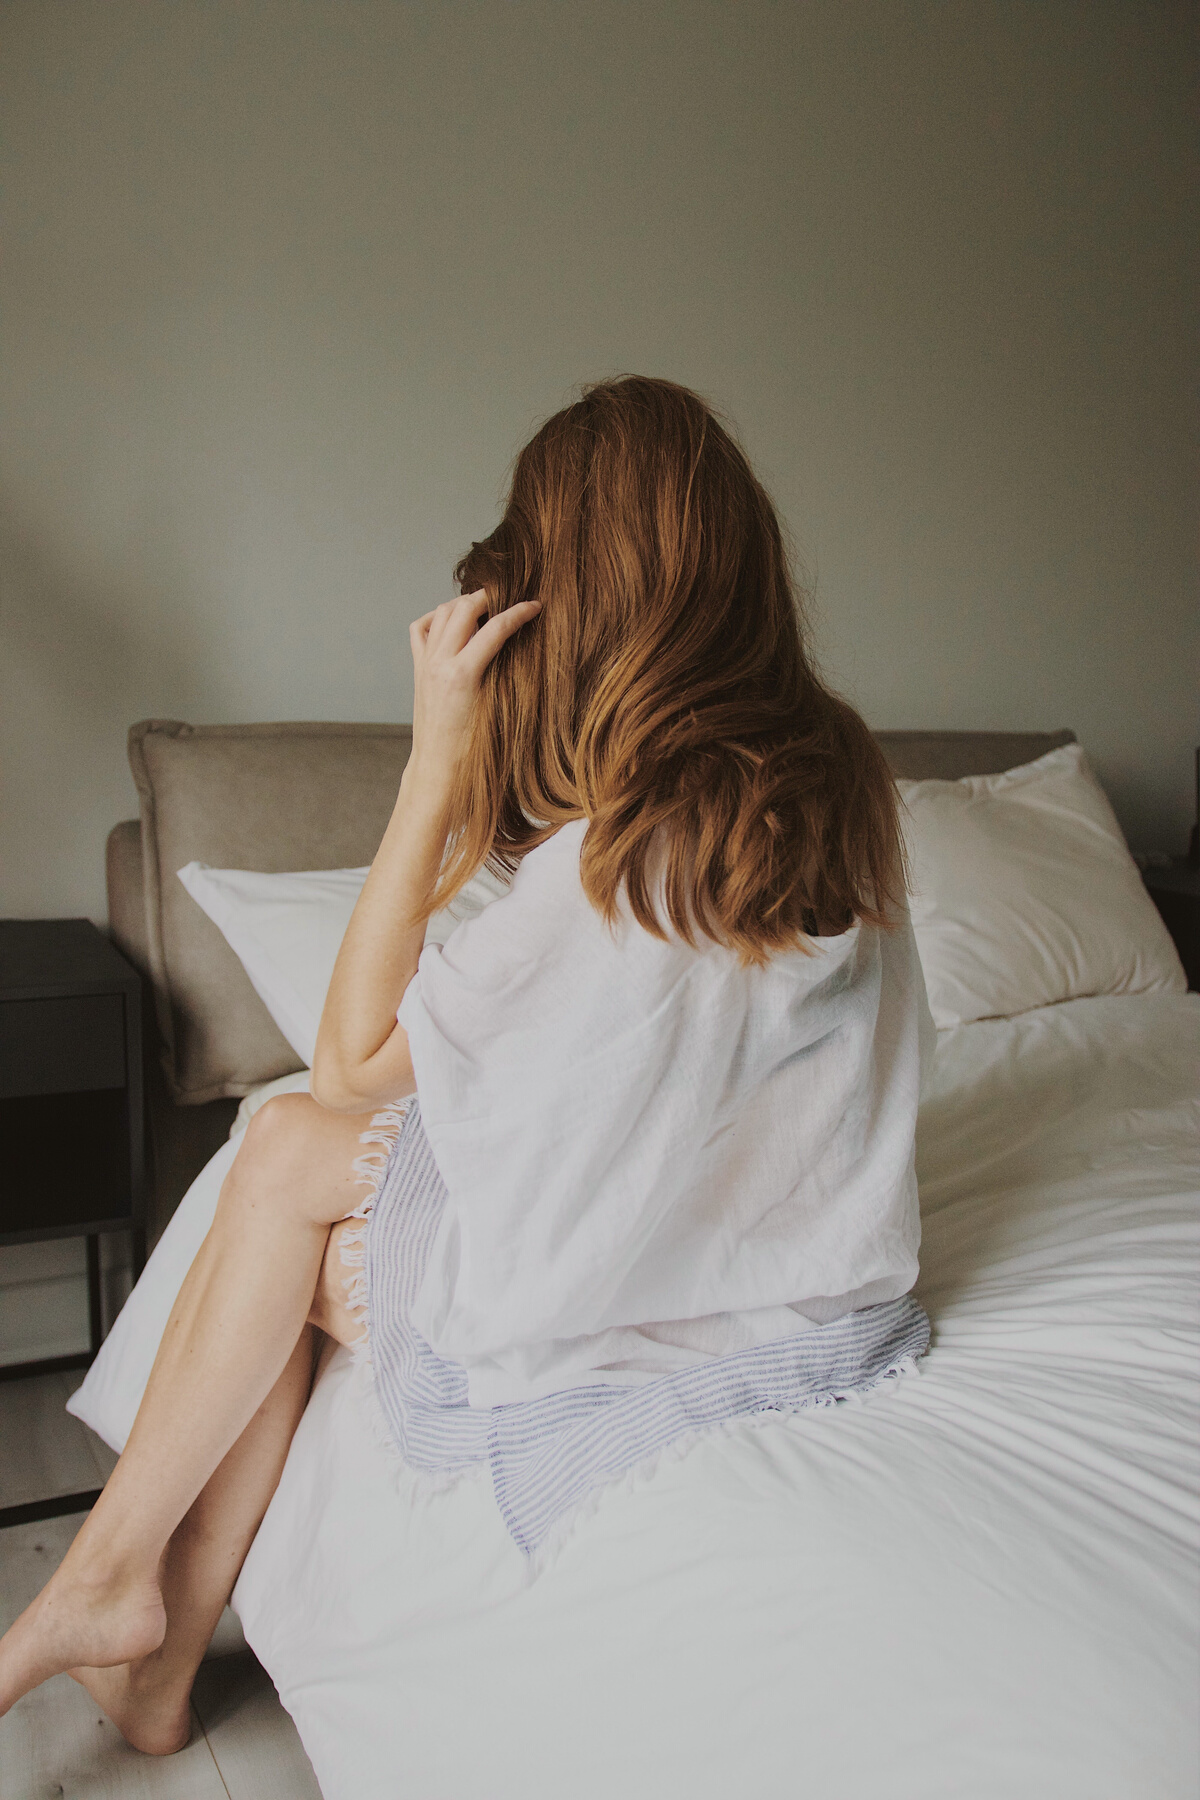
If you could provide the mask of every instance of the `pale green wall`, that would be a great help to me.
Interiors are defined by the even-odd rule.
[[[1200,734],[1190,418],[1196,335],[1187,5],[1004,0],[793,0],[793,4],[322,0],[8,0],[0,17],[0,98],[6,182],[0,370],[5,828],[0,913],[103,913],[102,846],[108,824],[133,812],[124,727],[150,713],[205,720],[408,717],[407,620],[446,594],[454,556],[492,524],[507,463],[524,435],[583,378],[633,368],[695,384],[734,416],[817,581],[826,667],[878,726],[1075,727],[1093,754],[1135,845],[1180,845],[1191,812],[1190,751]]]

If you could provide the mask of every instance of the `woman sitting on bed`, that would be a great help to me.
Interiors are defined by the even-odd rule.
[[[414,1340],[462,1384],[457,1421],[589,1389],[594,1404],[686,1378],[679,1418],[707,1420],[793,1403],[802,1358],[807,1399],[853,1390],[857,1375],[810,1373],[821,1326],[897,1302],[916,1280],[919,1227],[912,1152],[926,1001],[907,917],[895,787],[859,716],[824,688],[808,662],[776,515],[737,445],[695,395],[664,381],[630,378],[598,385],[543,426],[519,457],[504,518],[456,571],[463,593],[413,625],[414,743],[394,812],[347,932],[331,982],[307,1095],[275,1097],[254,1116],[224,1185],[214,1223],[179,1294],[124,1455],[57,1573],[0,1644],[0,1710],[51,1674],[70,1668],[136,1747],[165,1754],[187,1742],[191,1681],[272,1494],[313,1378],[315,1327],[353,1343],[364,1323],[344,1302],[339,1240],[362,1229],[363,1141],[382,1141],[370,1187],[404,1204],[404,1158],[432,1154],[443,1197],[409,1310]],[[424,925],[485,862],[517,872],[509,893],[422,955]],[[384,1282],[370,1262],[365,1321],[381,1392],[400,1282]],[[394,1103],[416,1094],[404,1128]]]

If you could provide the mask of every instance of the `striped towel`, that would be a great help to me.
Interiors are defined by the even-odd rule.
[[[911,1295],[870,1307],[808,1332],[679,1371],[639,1387],[586,1386],[488,1410],[469,1407],[465,1371],[437,1355],[408,1322],[447,1194],[414,1102],[408,1106],[387,1154],[365,1159],[364,1174],[376,1191],[365,1238],[364,1293],[375,1391],[391,1438],[406,1466],[447,1475],[488,1463],[496,1499],[510,1535],[528,1556],[541,1548],[552,1528],[598,1488],[681,1439],[739,1417],[770,1411],[788,1413],[858,1395],[912,1367],[929,1343],[929,1322]]]

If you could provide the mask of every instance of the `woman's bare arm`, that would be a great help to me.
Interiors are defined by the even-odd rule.
[[[413,748],[393,814],[353,914],[337,958],[318,1033],[312,1072],[312,1093],[321,1105],[336,1111],[357,1113],[414,1092],[415,1083],[406,1034],[396,1021],[397,1008],[417,968],[424,937],[424,913],[439,872],[450,827],[449,798],[461,758],[466,752],[479,681],[500,646],[539,610],[539,602],[521,602],[480,625],[488,603],[482,590],[442,605],[410,628],[415,680]]]
[[[423,908],[437,879],[447,836],[447,816],[441,784],[423,782],[410,761],[388,826],[343,940],[321,1019],[313,1061],[311,1091],[320,1104],[335,1111],[356,1112],[413,1093],[415,1085],[406,1035],[395,1019],[399,1003],[416,970],[424,935]]]
[[[441,608],[412,628],[417,679],[413,752],[397,805],[340,955],[319,1037],[314,1082],[336,1117],[305,1095],[276,1096],[254,1116],[222,1187],[216,1217],[175,1301],[128,1443],[103,1493],[49,1584],[0,1641],[0,1713],[42,1680],[71,1669],[113,1714],[130,1740],[166,1752],[187,1740],[189,1687],[208,1634],[275,1483],[308,1381],[305,1352],[295,1349],[313,1301],[331,1226],[361,1204],[363,1188],[354,1161],[371,1108],[412,1088],[406,1035],[395,1026],[395,1008],[416,965],[423,933],[414,922],[436,878],[446,837],[448,795],[466,743],[480,676],[500,644],[538,610],[516,605],[480,627],[487,597],[480,593]]]

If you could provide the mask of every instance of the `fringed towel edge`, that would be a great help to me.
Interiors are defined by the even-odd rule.
[[[423,1470],[406,1461],[390,1430],[379,1398],[369,1357],[354,1358],[352,1398],[369,1435],[383,1457],[397,1498],[409,1502],[424,1502],[444,1495],[464,1481],[472,1481],[492,1491],[491,1472],[485,1459],[448,1470]]]
[[[823,1389],[787,1407],[765,1406],[708,1423],[666,1443],[619,1474],[602,1481],[568,1507],[553,1523],[537,1544],[526,1546],[506,1519],[507,1533],[524,1562],[527,1585],[547,1573],[575,1532],[615,1494],[632,1494],[652,1481],[663,1464],[683,1461],[702,1443],[777,1424],[794,1430],[802,1425],[802,1413],[839,1404],[864,1402],[871,1394],[909,1374],[920,1376],[920,1353],[909,1352],[858,1384],[844,1389]]]
[[[360,1221],[354,1228],[340,1234],[339,1249],[347,1311],[361,1331],[361,1336],[349,1347],[355,1362],[371,1366],[366,1265],[366,1244],[373,1210],[410,1104],[408,1100],[395,1102],[374,1115],[367,1130],[360,1135],[359,1142],[368,1147],[351,1163],[357,1184],[368,1189],[367,1197],[341,1221]]]

